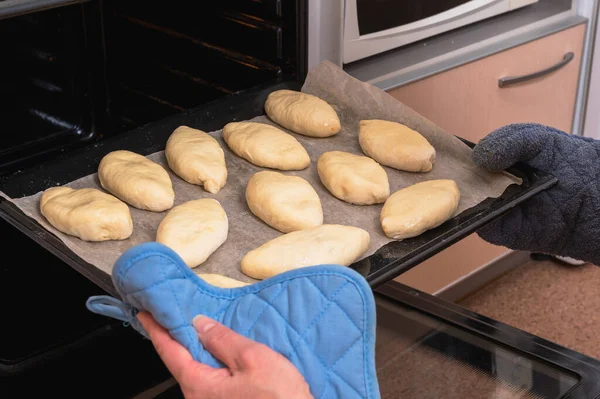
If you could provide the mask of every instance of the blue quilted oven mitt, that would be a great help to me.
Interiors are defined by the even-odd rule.
[[[376,375],[374,353],[376,320],[373,294],[364,277],[348,267],[332,265],[308,267],[287,272],[248,286],[230,289],[222,289],[208,284],[193,272],[174,251],[159,243],[147,243],[129,249],[117,260],[111,277],[122,301],[108,296],[92,296],[87,302],[88,309],[93,312],[126,321],[142,334],[149,337],[135,316],[140,311],[149,311],[157,321],[170,332],[171,336],[188,349],[196,360],[214,367],[225,366],[203,348],[191,323],[194,316],[201,314],[214,319],[244,336],[267,345],[290,360],[304,376],[315,398],[380,398]]]
[[[496,130],[482,140],[474,147],[473,158],[478,166],[493,171],[499,171],[507,168],[520,161],[557,177],[558,184],[511,211],[479,231],[479,235],[488,242],[517,250],[522,250],[569,257],[600,265],[600,141],[567,134],[556,129],[538,124],[513,124]]]

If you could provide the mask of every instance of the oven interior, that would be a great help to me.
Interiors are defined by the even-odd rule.
[[[45,10],[30,9],[27,13],[12,16],[0,14],[0,52],[4,56],[0,68],[0,84],[4,94],[0,100],[0,114],[3,132],[0,150],[0,176],[11,173],[30,164],[52,158],[110,136],[121,133],[193,107],[218,99],[231,93],[286,76],[303,79],[306,67],[304,20],[306,13],[305,1],[257,0],[226,0],[200,3],[183,0],[172,0],[166,10],[164,3],[135,0],[94,0]]]
[[[259,0],[223,0],[216,2],[171,1],[168,5],[138,0],[92,0],[45,9],[47,1],[30,1],[27,11],[10,14],[0,0],[0,85],[4,94],[0,97],[0,179],[5,179],[32,165],[72,154],[107,138],[221,98],[231,93],[281,79],[302,79],[305,73],[304,20],[306,13],[304,1]],[[88,296],[103,294],[102,290],[0,218],[0,232],[5,250],[17,251],[13,261],[5,261],[0,268],[0,297],[3,303],[3,321],[12,328],[4,329],[0,343],[0,390],[21,397],[55,393],[65,397],[131,397],[165,380],[170,376],[149,342],[132,329],[112,320],[92,314],[84,307]]]

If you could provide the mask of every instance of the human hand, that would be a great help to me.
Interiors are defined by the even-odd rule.
[[[536,124],[517,124],[503,127],[493,132],[482,140],[473,150],[473,159],[478,166],[491,171],[499,171],[507,168],[520,161],[558,177],[558,185],[536,196],[479,231],[479,235],[488,242],[513,249],[565,256],[600,265],[600,141],[567,134],[556,129]]]
[[[206,350],[226,365],[227,368],[214,368],[194,360],[188,350],[171,337],[166,329],[159,325],[148,312],[140,312],[137,317],[148,334],[157,352],[173,376],[178,382],[185,397],[189,399],[228,399],[245,398],[277,399],[281,398],[292,399],[304,399],[313,398],[308,385],[298,370],[285,357],[266,346],[243,336],[207,317],[197,316],[193,322],[200,341]]]

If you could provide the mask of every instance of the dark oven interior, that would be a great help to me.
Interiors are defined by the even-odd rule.
[[[63,5],[47,8],[50,1],[27,1],[5,2],[0,0],[0,85],[3,94],[0,98],[0,179],[6,178],[31,165],[70,154],[94,143],[247,88],[288,78],[303,79],[305,72],[305,1],[261,0],[227,0],[204,2],[173,0],[167,3],[132,0],[65,1]],[[85,299],[104,292],[0,218],[0,234],[4,251],[18,251],[20,261],[4,262],[0,270],[0,295],[5,323],[9,326],[0,342],[0,391],[20,397],[57,393],[64,397],[130,397],[168,378],[168,373],[152,349],[152,345],[131,329],[86,311]]]
[[[3,133],[0,151],[0,174],[10,173],[31,163],[131,129],[253,86],[286,76],[302,79],[305,73],[305,5],[303,1],[261,0],[227,0],[204,2],[173,0],[167,3],[136,0],[95,0],[43,10],[30,9],[10,16],[11,7],[0,8],[0,38],[0,52],[3,56],[0,77],[0,86],[3,90],[0,106]],[[30,1],[32,7],[43,2]]]

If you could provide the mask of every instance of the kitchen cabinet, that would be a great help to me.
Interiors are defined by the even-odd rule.
[[[391,89],[388,93],[446,130],[458,136],[476,142],[495,129],[511,123],[533,122],[545,124],[569,132],[572,126],[586,25],[582,24],[574,27],[478,60],[407,85]],[[471,273],[508,253],[508,249],[488,244],[474,234],[450,247],[399,277],[397,281],[429,293],[435,293],[455,283]],[[499,88],[499,78],[523,76],[566,63],[567,64],[540,77]],[[573,58],[567,63],[571,52]]]

